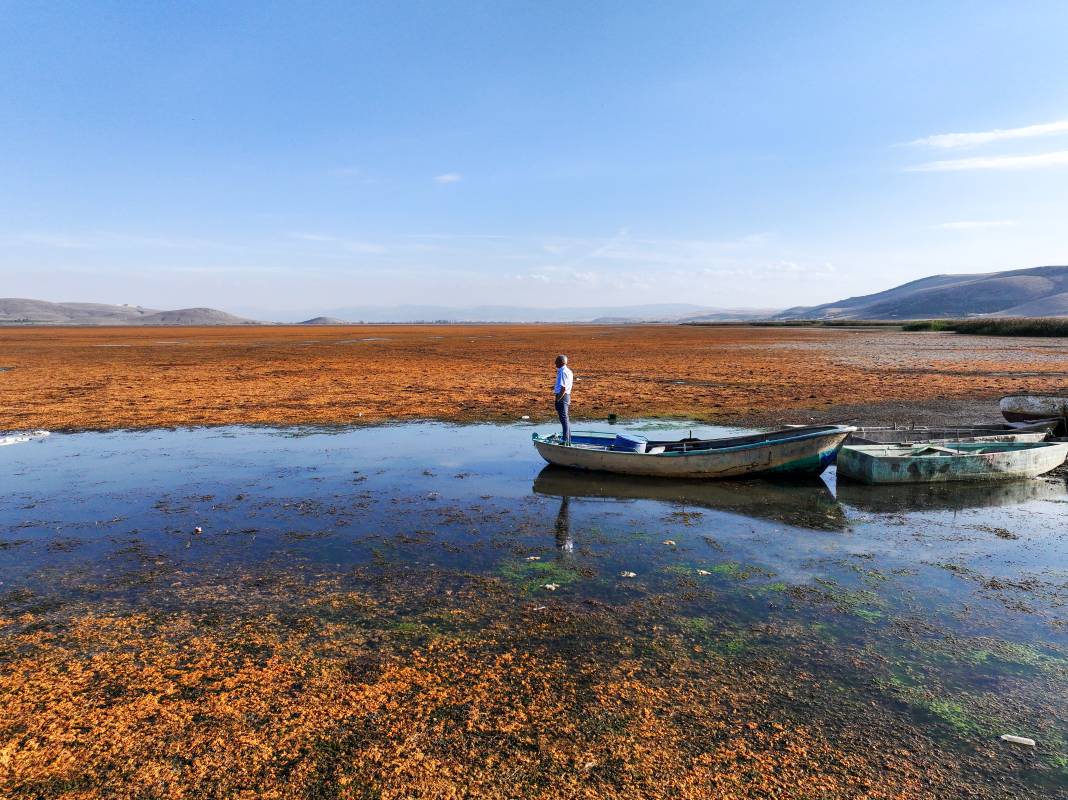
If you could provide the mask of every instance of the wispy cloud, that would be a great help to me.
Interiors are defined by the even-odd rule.
[[[336,178],[365,185],[375,184],[376,180],[368,174],[364,168],[357,166],[345,166],[331,169],[329,174]]]
[[[940,148],[951,148],[975,146],[1001,141],[1041,137],[1068,133],[1068,119],[1022,127],[975,132],[938,134],[911,141],[911,145],[926,146]]]
[[[289,235],[293,238],[301,241],[334,246],[351,253],[372,254],[383,254],[386,250],[385,246],[375,243],[316,233],[296,232]]]
[[[464,178],[460,173],[456,173],[447,173],[435,176],[433,180],[438,183],[444,185],[455,183],[460,181]]]
[[[934,230],[948,230],[952,231],[984,229],[1014,227],[1018,224],[1016,221],[1008,220],[976,220],[972,221],[960,221],[941,223],[930,227]]]
[[[943,160],[935,161],[907,167],[906,171],[919,172],[942,172],[980,170],[1009,170],[1036,169],[1060,166],[1068,166],[1068,150],[1064,150],[1023,156],[996,156]]]
[[[227,247],[225,243],[194,238],[176,237],[158,237],[99,231],[80,232],[76,233],[31,231],[21,234],[18,238],[21,242],[53,248],[76,250],[94,250],[124,248],[194,249]]]

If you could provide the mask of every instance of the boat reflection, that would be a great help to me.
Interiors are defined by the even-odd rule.
[[[911,511],[963,510],[977,508],[1013,505],[1042,500],[1067,500],[1068,494],[1064,479],[1048,479],[1039,478],[1014,481],[967,483],[963,482],[884,485],[871,486],[842,481],[837,484],[837,500],[859,510],[872,513],[893,513]]]
[[[848,527],[846,515],[824,482],[818,479],[797,483],[772,483],[764,481],[691,481],[638,477],[579,471],[548,465],[535,478],[532,489],[536,494],[563,497],[557,525],[558,546],[560,541],[560,519],[567,523],[569,512],[568,504],[571,498],[614,500],[648,500],[699,507],[772,521],[796,527],[820,530],[842,530]]]

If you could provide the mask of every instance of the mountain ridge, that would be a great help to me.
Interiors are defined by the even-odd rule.
[[[776,315],[774,319],[854,319],[887,320],[942,319],[982,316],[1023,317],[1046,316],[1068,316],[1068,266],[1042,266],[989,273],[943,274],[925,277],[879,292],[814,306],[789,308]]]

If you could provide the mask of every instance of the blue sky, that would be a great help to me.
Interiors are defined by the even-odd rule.
[[[565,305],[689,302],[725,307],[783,307],[865,293],[932,273],[982,271],[1068,262],[1068,3],[772,3],[750,2],[218,3],[0,2],[0,296],[287,311],[382,303]]]

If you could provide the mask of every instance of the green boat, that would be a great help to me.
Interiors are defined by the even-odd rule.
[[[955,442],[940,443],[849,445],[840,450],[837,461],[837,476],[869,484],[888,484],[1010,480],[1036,477],[1059,467],[1068,456],[1068,443],[1046,442],[1039,443],[1013,442]]]

